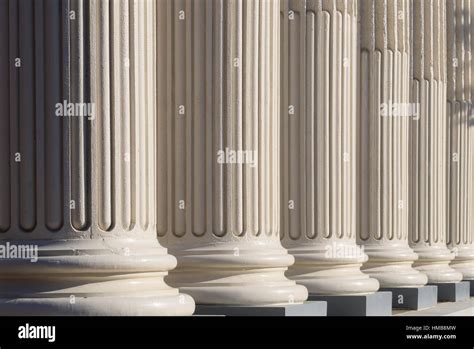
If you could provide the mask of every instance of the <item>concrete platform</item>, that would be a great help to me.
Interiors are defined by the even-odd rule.
[[[327,302],[327,316],[392,316],[392,292],[383,291],[367,295],[339,296],[332,296],[310,295],[308,300],[315,301],[323,301]]]
[[[455,302],[469,299],[470,295],[470,289],[469,291],[470,285],[468,281],[463,281],[456,283],[446,283],[432,284],[438,287],[438,302]]]
[[[431,308],[417,311],[413,310],[402,310],[398,309],[394,310],[394,316],[429,316],[433,317],[442,316],[469,316],[474,317],[474,298],[465,301],[453,302],[447,302],[439,303],[435,306]]]
[[[474,280],[463,280],[469,283],[470,285],[470,296],[473,297],[474,297]]]
[[[195,315],[233,316],[327,316],[327,306],[326,302],[320,301],[309,301],[302,304],[292,304],[277,306],[236,306],[214,305],[196,305]]]
[[[434,306],[438,303],[437,286],[432,285],[416,288],[384,288],[379,291],[387,291],[392,292],[392,307],[395,309],[408,309],[419,310],[429,308]]]

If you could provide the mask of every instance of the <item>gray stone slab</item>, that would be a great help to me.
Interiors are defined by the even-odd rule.
[[[474,297],[474,280],[464,280],[467,281],[470,285],[470,296],[473,297]]]
[[[398,309],[408,309],[419,310],[428,308],[432,307],[436,305],[438,301],[437,286],[431,285],[417,288],[384,288],[379,291],[387,291],[392,292],[392,307]]]
[[[310,295],[309,300],[316,301],[323,301],[327,302],[327,316],[392,316],[392,292],[384,291],[366,295],[335,296],[325,295],[327,296],[319,295]]]
[[[466,281],[463,281],[455,283],[441,283],[435,284],[438,288],[438,301],[443,302],[455,302],[464,300],[469,299],[470,293],[470,283]]]
[[[237,306],[215,305],[196,305],[195,315],[237,316],[327,316],[327,304],[322,301],[309,301],[302,304],[292,304],[276,306]]]

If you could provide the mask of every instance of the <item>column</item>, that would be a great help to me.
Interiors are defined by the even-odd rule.
[[[454,257],[446,245],[447,222],[446,217],[447,204],[446,189],[446,153],[447,149],[446,94],[446,1],[433,0],[427,1],[416,0],[413,4],[415,19],[413,23],[413,68],[412,101],[420,106],[420,117],[411,121],[411,141],[410,200],[411,204],[410,215],[410,243],[420,257],[414,266],[427,275],[430,283],[451,282],[460,280],[460,274],[449,267],[449,263]]]
[[[190,295],[200,304],[243,305],[270,305],[300,303],[308,297],[306,289],[285,277],[284,272],[295,260],[281,245],[279,237],[279,151],[280,147],[279,98],[279,2],[275,0],[213,1],[158,0],[158,81],[157,194],[159,198],[157,213],[157,227],[159,239],[178,260],[178,267],[166,280]]]
[[[455,254],[455,258],[451,263],[451,267],[462,274],[464,280],[474,280],[474,185],[473,181],[474,171],[474,127],[472,103],[473,91],[473,76],[474,72],[472,62],[474,26],[474,4],[471,0],[457,1],[447,1],[447,32],[448,52],[447,64],[448,86],[447,102],[448,154],[448,182],[447,216],[448,244]]]
[[[410,35],[409,31],[410,15],[409,0],[360,0],[360,45],[359,128],[359,147],[360,153],[358,206],[359,210],[358,233],[358,240],[370,258],[363,268],[364,272],[377,279],[383,288],[404,287],[419,287],[427,284],[427,277],[413,268],[413,262],[418,258],[408,244],[410,202],[409,197],[409,155],[412,151],[409,146],[409,124],[411,118],[416,118],[416,109],[411,108],[409,91],[410,79]]]
[[[154,157],[155,89],[153,72],[156,66],[153,60],[155,27],[152,1],[119,1],[97,0],[89,1],[24,0],[20,1],[0,1],[0,139],[0,247],[0,315],[190,315],[194,309],[193,299],[164,284],[164,277],[177,263],[158,243],[156,237],[156,212],[154,184],[156,173]]]
[[[361,272],[360,267],[368,258],[356,244],[356,125],[357,19],[357,0],[333,1],[300,1],[282,1],[282,62],[281,77],[282,81],[281,104],[282,126],[281,177],[281,231],[283,244],[295,258],[296,262],[288,271],[288,277],[306,286],[311,294],[328,295],[352,295],[372,293],[379,288],[379,282]]]

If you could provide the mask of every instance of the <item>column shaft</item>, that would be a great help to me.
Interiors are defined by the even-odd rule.
[[[253,305],[278,304],[303,301],[307,296],[306,289],[285,278],[284,272],[294,260],[281,245],[279,237],[279,107],[279,2],[274,0],[218,1],[158,1],[158,94],[159,98],[157,155],[158,169],[157,196],[164,199],[158,205],[158,238],[178,259],[178,267],[166,280],[192,295],[199,304]]]
[[[411,121],[411,137],[410,198],[411,202],[410,217],[410,243],[418,254],[419,258],[415,264],[416,268],[427,275],[430,283],[459,281],[460,275],[447,265],[453,256],[446,246],[446,234],[447,230],[446,217],[447,202],[446,197],[446,146],[447,142],[446,101],[446,1],[433,0],[427,1],[415,0],[413,4],[413,10],[416,20],[413,21],[413,68],[412,101],[420,106],[420,117]]]
[[[155,137],[154,124],[154,40],[145,38],[155,35],[153,1],[66,1],[46,0],[42,1],[9,1],[9,8],[1,8],[1,14],[8,13],[8,30],[0,31],[0,46],[7,49],[8,55],[1,53],[0,70],[3,79],[0,89],[0,100],[6,103],[7,112],[0,115],[0,128],[10,142],[0,157],[0,202],[9,204],[8,215],[2,211],[0,242],[5,246],[27,247],[33,254],[33,258],[13,257],[0,259],[0,315],[190,315],[194,309],[193,300],[164,284],[164,277],[177,263],[158,243],[156,237],[154,180],[156,171],[153,154]],[[21,63],[15,66],[16,57]]]
[[[474,140],[473,103],[474,73],[472,57],[474,45],[474,3],[470,0],[446,1],[447,11],[447,31],[448,53],[447,64],[448,86],[447,98],[448,102],[447,110],[448,144],[447,158],[448,164],[448,196],[447,205],[448,213],[447,217],[448,223],[448,245],[454,251],[455,257],[450,266],[461,273],[466,280],[474,280],[474,184],[472,180],[474,173]]]
[[[342,1],[282,1],[282,74],[281,111],[282,116],[281,219],[283,244],[295,258],[296,262],[288,271],[287,276],[304,285],[314,294],[361,294],[370,293],[378,289],[379,283],[360,272],[360,266],[368,259],[356,244],[356,104],[357,26],[357,0]]]
[[[409,21],[410,13],[408,0],[360,0],[360,23],[361,28],[359,112],[360,117],[359,138],[360,142],[359,185],[359,211],[358,240],[364,247],[369,259],[363,268],[364,272],[379,280],[382,287],[412,287],[423,286],[427,281],[426,276],[415,270],[412,266],[417,257],[408,244],[408,225],[409,203],[408,197],[409,179],[409,124],[411,116],[409,101],[410,59]]]

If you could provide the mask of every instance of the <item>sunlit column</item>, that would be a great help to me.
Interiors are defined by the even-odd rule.
[[[465,280],[474,280],[474,129],[473,106],[472,108],[474,73],[472,55],[474,43],[474,3],[470,0],[446,1],[447,13],[447,32],[448,54],[447,62],[448,88],[447,98],[448,102],[447,126],[448,130],[448,149],[447,156],[449,172],[448,177],[448,199],[446,200],[448,212],[448,245],[454,252],[456,257],[451,263],[451,267],[460,272]]]
[[[178,259],[178,268],[166,279],[169,283],[192,295],[198,304],[242,305],[260,305],[300,303],[308,297],[306,289],[285,277],[284,272],[295,260],[281,245],[279,235],[279,150],[280,146],[279,97],[279,29],[279,0],[219,1],[158,1],[157,74],[158,79],[157,160],[158,168],[157,193],[158,197],[157,222],[159,239]]]
[[[417,256],[409,246],[408,240],[410,203],[409,198],[409,127],[410,119],[416,117],[409,103],[410,67],[410,38],[409,27],[410,15],[409,0],[360,0],[360,44],[359,137],[360,145],[358,217],[358,240],[364,247],[369,259],[362,270],[379,281],[382,287],[419,287],[426,284],[427,277],[411,267]]]
[[[414,119],[411,123],[411,132],[410,155],[411,159],[410,180],[410,243],[418,254],[419,258],[415,265],[418,269],[427,275],[430,283],[459,281],[460,275],[448,266],[453,256],[446,246],[446,235],[447,231],[446,216],[447,203],[446,192],[446,150],[447,138],[446,97],[446,8],[444,0],[432,0],[426,1],[416,0],[413,4],[414,14],[417,18],[413,22],[413,68],[412,101],[420,106],[420,114],[418,119]]]
[[[282,243],[295,258],[296,262],[288,271],[288,277],[306,286],[311,294],[333,295],[368,294],[377,290],[380,283],[361,272],[360,267],[368,258],[356,244],[356,133],[357,49],[358,45],[357,26],[357,0],[339,1],[326,0],[322,1],[282,1],[282,77],[281,110],[282,118],[281,133],[282,141],[281,192],[282,198],[281,211]]]
[[[177,263],[158,243],[156,237],[156,212],[154,184],[156,172],[154,156],[155,138],[155,91],[154,78],[155,22],[153,1],[79,0],[65,1],[49,0],[41,1],[0,1],[0,246],[26,247],[30,254],[16,257],[2,255],[0,259],[0,315],[190,315],[194,309],[193,299],[164,284],[164,277]]]

